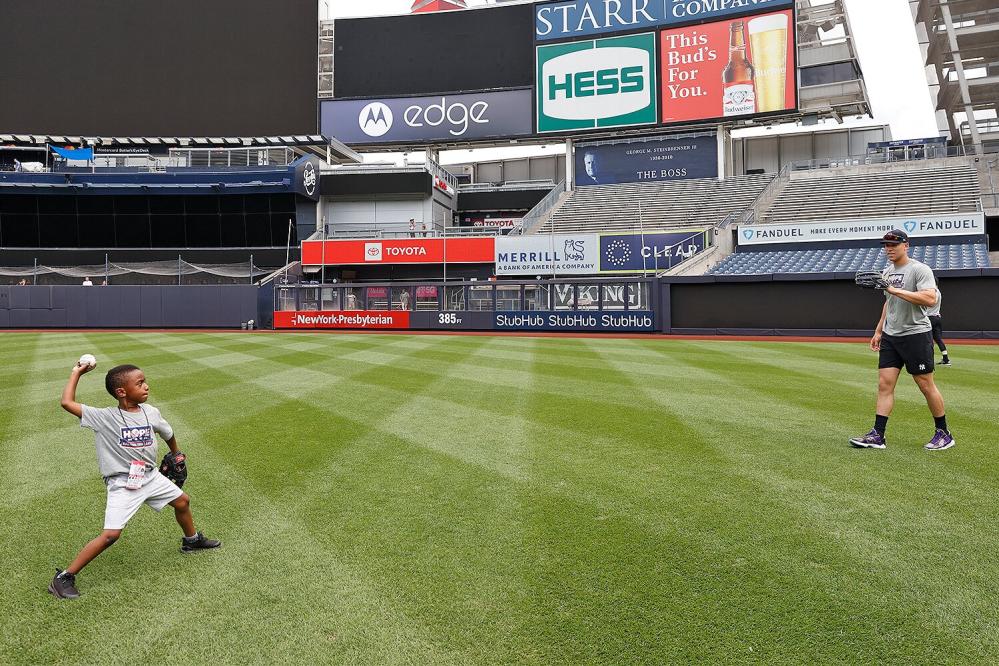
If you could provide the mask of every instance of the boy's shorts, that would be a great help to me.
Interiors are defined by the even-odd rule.
[[[154,468],[148,472],[141,488],[134,490],[126,490],[127,475],[120,475],[110,478],[107,485],[107,500],[104,526],[104,530],[122,530],[143,504],[147,504],[153,509],[158,512],[171,502],[182,495],[183,491]]]

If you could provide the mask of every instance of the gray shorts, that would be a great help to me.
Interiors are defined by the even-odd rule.
[[[183,491],[154,468],[148,472],[141,488],[134,490],[126,490],[127,475],[120,475],[109,478],[107,486],[107,500],[104,526],[104,530],[122,530],[143,504],[147,504],[158,512],[174,500],[182,495]]]

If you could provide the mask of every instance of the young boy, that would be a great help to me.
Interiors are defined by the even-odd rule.
[[[176,519],[183,531],[181,552],[186,554],[221,547],[221,541],[206,538],[195,530],[189,496],[159,472],[157,465],[157,444],[152,433],[157,432],[166,442],[172,452],[179,453],[173,430],[156,408],[144,404],[148,398],[149,388],[143,372],[134,365],[120,365],[109,370],[105,379],[106,390],[119,402],[116,406],[99,409],[75,402],[76,390],[80,377],[93,369],[93,365],[77,363],[62,394],[61,407],[82,420],[80,426],[94,430],[100,471],[107,486],[107,500],[103,533],[85,546],[67,568],[57,572],[47,590],[59,599],[72,599],[80,596],[75,584],[75,577],[86,565],[116,541],[127,523],[144,503],[159,512],[167,503],[174,508]]]

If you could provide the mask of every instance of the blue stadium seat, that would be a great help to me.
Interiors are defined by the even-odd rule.
[[[731,255],[706,273],[710,275],[737,275],[824,272],[852,272],[860,270],[879,269],[886,265],[887,260],[883,250],[879,247],[865,248],[848,248],[738,252]],[[916,246],[912,248],[912,257],[927,264],[935,270],[988,268],[990,264],[986,245],[981,243],[962,243],[944,245]]]

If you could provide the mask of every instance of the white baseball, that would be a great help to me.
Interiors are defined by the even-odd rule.
[[[97,362],[95,356],[91,354],[85,354],[80,357],[79,361],[79,365],[84,366],[96,367]]]

